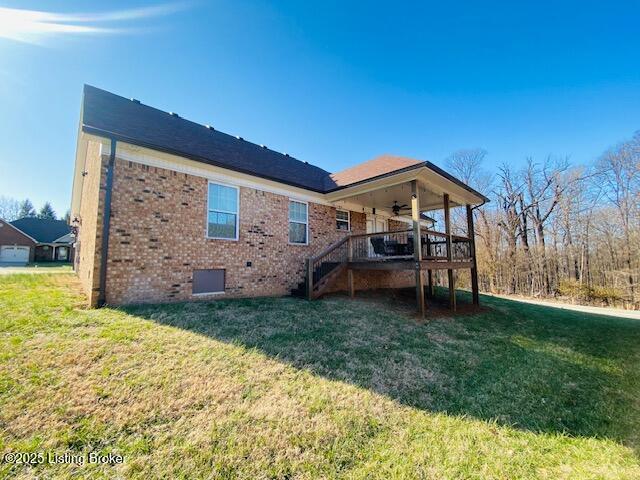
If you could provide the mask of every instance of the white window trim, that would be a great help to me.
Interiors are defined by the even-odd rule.
[[[291,242],[289,235],[289,229],[287,229],[287,236],[289,245],[303,246],[309,246],[309,203],[305,201],[299,200],[295,198],[289,197],[287,205],[287,216],[288,222],[287,226],[289,226],[289,223],[293,223],[304,224],[302,222],[294,221],[290,220],[289,215],[289,203],[294,202],[304,204],[306,208],[306,222],[303,222],[306,226],[306,233],[305,237],[307,242]]]
[[[337,217],[337,212],[346,212],[347,214],[347,220],[346,220],[348,228],[347,228],[346,232],[350,232],[351,230],[350,210],[346,210],[338,208],[336,210],[336,230],[339,231],[346,231],[337,228],[337,222],[339,221],[344,222],[345,220],[340,219],[340,221]]]
[[[240,209],[240,190],[238,186],[215,181],[208,181],[207,196],[207,210],[205,213],[205,238],[208,239],[218,240],[235,241],[239,241]],[[209,203],[209,190],[211,185],[217,185],[236,189],[237,208],[237,212],[218,210],[214,210],[212,211],[223,213],[236,215],[235,238],[217,237],[209,236],[208,229],[208,215],[211,210]]]

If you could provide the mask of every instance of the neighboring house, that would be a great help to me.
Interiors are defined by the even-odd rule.
[[[73,247],[74,239],[71,228],[65,221],[59,220],[42,219],[34,217],[26,217],[12,222],[0,221],[0,263],[8,263],[25,264],[31,262],[69,262],[73,260]]]
[[[78,228],[75,268],[92,305],[179,301],[201,299],[302,294],[312,299],[328,291],[413,286],[424,292],[423,283],[431,284],[432,270],[447,269],[453,287],[455,269],[470,269],[476,279],[473,234],[466,237],[450,235],[449,207],[466,206],[472,228],[471,206],[486,202],[485,197],[431,163],[386,155],[334,174],[305,162],[185,119],[90,86],[84,87],[71,208],[72,224]],[[445,233],[431,230],[433,222],[426,212],[445,209]],[[418,294],[419,305],[424,312],[424,293]]]

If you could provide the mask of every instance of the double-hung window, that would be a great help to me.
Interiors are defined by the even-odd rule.
[[[342,210],[336,210],[336,220],[337,230],[344,231],[350,231],[350,212]]]
[[[306,245],[308,242],[308,207],[307,203],[291,200],[289,202],[289,242],[292,244],[299,244]]]
[[[208,192],[207,231],[207,237],[212,238],[238,240],[238,216],[239,192],[238,188],[214,183],[209,183]]]

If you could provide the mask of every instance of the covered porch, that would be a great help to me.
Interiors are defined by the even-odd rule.
[[[307,295],[309,299],[316,298],[330,289],[333,280],[346,271],[349,294],[355,297],[354,273],[358,271],[414,271],[417,309],[423,317],[428,306],[424,295],[433,295],[434,271],[447,271],[447,284],[449,291],[449,307],[456,311],[455,283],[457,270],[466,269],[470,272],[473,305],[479,305],[479,300],[474,236],[473,207],[487,201],[484,196],[427,161],[415,166],[341,188],[327,195],[337,208],[363,212],[389,219],[384,228],[367,228],[367,233],[349,235],[309,260],[307,264]],[[452,233],[451,212],[452,208],[464,208],[466,215],[466,235],[456,235]],[[443,217],[443,232],[436,229],[432,218],[436,212],[441,212]]]

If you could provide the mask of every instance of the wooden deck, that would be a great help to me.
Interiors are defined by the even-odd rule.
[[[347,263],[347,268],[357,270],[416,270],[416,266],[419,265],[421,270],[431,270],[468,269],[473,268],[473,263],[471,259],[464,261],[449,261],[431,260],[427,259],[416,262],[412,257],[408,258],[378,259],[373,259],[357,261],[352,261]]]
[[[419,312],[424,316],[426,306],[424,293],[425,288],[423,272],[427,271],[427,289],[432,292],[433,284],[432,271],[437,270],[446,270],[447,274],[451,309],[455,311],[456,307],[455,286],[455,270],[470,269],[473,304],[479,304],[472,207],[466,204],[468,228],[466,237],[452,234],[449,210],[449,194],[444,194],[443,202],[445,222],[445,232],[434,231],[421,226],[419,220],[419,197],[415,181],[412,181],[412,227],[405,230],[349,235],[329,247],[319,254],[307,260],[305,281],[300,284],[296,290],[306,292],[306,297],[311,300],[319,297],[329,290],[332,284],[342,272],[347,271],[349,294],[353,297],[355,293],[354,270],[414,271],[417,303]]]

